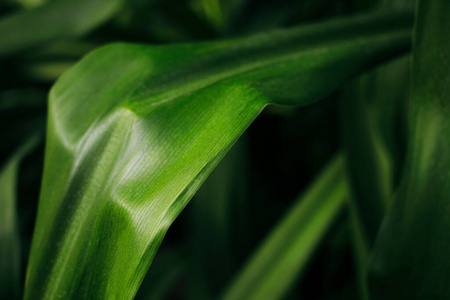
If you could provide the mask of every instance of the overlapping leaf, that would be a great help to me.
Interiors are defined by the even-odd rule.
[[[410,106],[410,115],[409,146],[400,190],[383,226],[377,242],[372,262],[371,291],[375,299],[448,299],[450,295],[450,263],[448,259],[450,244],[448,233],[450,229],[449,207],[450,191],[450,73],[450,19],[448,15],[450,8],[450,2],[443,0],[421,0],[418,5],[415,28],[415,35],[413,49],[413,76]]]
[[[375,65],[409,49],[410,29],[410,14],[377,14],[356,17],[241,39],[208,43],[152,47],[137,45],[117,44],[105,47],[91,54],[60,79],[51,91],[45,167],[37,224],[31,254],[25,299],[49,298],[54,299],[82,299],[94,296],[99,299],[132,299],[168,228],[227,150],[268,103],[301,105],[314,101],[331,92],[347,79]]]

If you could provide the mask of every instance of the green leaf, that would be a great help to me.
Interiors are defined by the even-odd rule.
[[[406,55],[388,64],[384,65],[371,74],[371,78],[366,87],[366,95],[369,100],[368,105],[372,119],[376,125],[380,134],[380,140],[386,147],[387,154],[391,159],[392,168],[385,168],[386,172],[390,169],[391,185],[397,184],[406,149],[405,140],[407,124],[406,118],[407,112],[407,104],[409,100],[410,74],[410,56]],[[387,207],[391,204],[392,200],[390,195],[386,201]]]
[[[30,134],[36,130],[45,131],[46,115],[46,91],[42,89],[29,88],[29,89],[7,89],[0,91],[0,119],[5,130],[0,130],[0,139],[2,142],[0,149],[0,164],[3,165],[10,157],[22,144]]]
[[[400,189],[378,237],[372,260],[370,290],[374,299],[448,299],[450,294],[449,258],[450,240],[448,236],[450,225],[448,203],[450,196],[450,156],[449,152],[450,138],[450,37],[448,33],[450,29],[450,2],[445,0],[423,1],[418,2],[415,30],[412,65],[412,88],[409,106],[410,110],[409,147]]]
[[[348,196],[347,185],[343,171],[342,158],[337,155],[332,161],[304,193],[294,203],[280,222],[265,239],[248,262],[225,291],[222,300],[281,299],[290,288],[300,274],[305,268],[315,250],[335,218],[344,206],[344,200]]]
[[[7,162],[0,170],[0,299],[19,299],[21,292],[22,283],[21,272],[21,251],[20,240],[17,216],[17,194],[16,196],[18,174],[20,165],[24,157],[36,147],[41,138],[38,134],[29,138]]]
[[[413,9],[415,6],[416,0],[380,0],[378,4],[378,8],[383,9],[392,10]]]
[[[99,299],[132,299],[168,228],[225,153],[269,102],[280,104],[305,104],[318,100],[340,86],[342,82],[374,65],[409,50],[410,14],[375,14],[344,19],[246,38],[208,43],[150,47],[138,45],[117,44],[105,47],[88,56],[61,77],[50,93],[46,156],[38,217],[31,253],[25,299],[84,299],[94,296]]]
[[[396,170],[393,158],[399,157],[398,148],[401,143],[396,131],[396,118],[400,109],[404,108],[404,101],[409,93],[404,93],[408,86],[408,57],[402,57],[360,77],[344,90],[344,98],[342,102],[342,114],[344,150],[352,195],[349,199],[350,220],[356,268],[361,297],[363,299],[368,299],[367,281],[367,269],[369,264],[370,250],[382,219],[390,203]]]
[[[2,38],[0,45],[0,56],[11,55],[15,54],[20,51],[52,41],[59,39],[79,36],[99,25],[111,17],[120,7],[121,0],[62,0],[50,2],[33,10],[19,12],[4,18],[0,20],[0,35]]]

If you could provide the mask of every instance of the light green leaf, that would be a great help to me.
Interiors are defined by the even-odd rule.
[[[25,299],[85,299],[94,296],[98,299],[132,299],[168,228],[212,170],[230,147],[269,102],[280,104],[306,104],[317,100],[333,91],[349,78],[379,63],[408,50],[410,38],[410,14],[375,14],[344,19],[241,39],[206,43],[152,47],[137,45],[117,44],[105,47],[88,56],[67,73],[61,77],[50,93],[46,156],[38,217],[31,253]]]
[[[21,251],[20,240],[17,216],[17,194],[16,196],[18,173],[21,162],[25,156],[37,146],[41,138],[38,134],[28,139],[20,148],[6,163],[0,170],[0,299],[19,299],[22,285],[21,278]]]
[[[110,18],[120,7],[121,0],[61,0],[51,2],[32,10],[19,12],[4,18],[0,20],[0,35],[2,38],[0,45],[0,56],[17,54],[17,52],[58,39],[79,36],[87,32]]]
[[[449,259],[450,239],[448,235],[450,228],[449,208],[450,190],[450,75],[450,17],[450,2],[446,0],[423,0],[418,2],[414,38],[412,66],[412,88],[409,106],[410,110],[409,147],[400,189],[378,237],[372,259],[370,289],[374,299],[448,299],[450,295],[450,263]]]
[[[342,157],[336,156],[306,191],[303,195],[299,197],[281,220],[258,248],[248,262],[225,291],[221,299],[226,300],[274,300],[282,298],[305,268],[311,256],[335,218],[344,206],[345,199],[348,195],[347,184],[343,170]]]

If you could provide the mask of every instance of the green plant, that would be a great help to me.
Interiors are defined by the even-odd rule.
[[[47,119],[45,157],[38,212],[26,273],[24,299],[161,299],[169,297],[196,299],[350,299],[446,299],[447,220],[445,203],[450,193],[450,168],[446,152],[449,108],[450,42],[448,35],[450,4],[443,0],[419,1],[413,11],[411,1],[380,2],[335,1],[355,12],[371,7],[373,11],[273,31],[269,28],[339,15],[339,6],[326,6],[318,0],[263,7],[250,1],[180,1],[172,3],[153,1],[81,1],[59,0],[0,19],[0,33],[7,37],[0,47],[3,77],[0,111],[5,122],[15,129],[5,131],[3,157],[9,156],[20,142],[24,145],[4,163],[0,176],[2,218],[0,278],[0,297],[10,299],[21,297],[20,244],[25,245],[24,256],[29,254],[23,227],[33,222],[34,206],[19,199],[30,198],[21,188],[39,180],[43,120]],[[271,134],[280,139],[293,136],[291,126],[311,132],[287,158],[297,175],[302,164],[309,173],[297,177],[299,186],[310,185],[294,202],[275,203],[264,190],[278,178],[272,174],[262,182],[252,183],[260,166],[248,162],[256,154],[249,139],[258,134],[244,136],[224,159],[225,154],[269,103],[266,126],[284,122],[285,127]],[[176,232],[184,234],[162,246],[161,257],[152,263],[166,232],[204,182]],[[158,45],[112,43],[80,58],[88,51],[108,41],[123,40],[153,42]],[[407,93],[409,82],[408,54],[413,36],[411,97]],[[43,114],[45,90],[59,77],[49,93],[48,118]],[[6,11],[34,2],[19,1],[1,3]],[[317,277],[323,289],[313,292],[305,284]],[[288,191],[288,182],[274,197],[292,198],[293,193]],[[320,121],[327,130],[307,129]],[[260,244],[260,238],[270,226],[274,227]],[[300,277],[306,283],[294,289]],[[249,19],[249,10],[260,11]],[[309,174],[318,174],[311,184]],[[77,39],[102,24],[99,29]],[[44,24],[37,33],[36,24]]]

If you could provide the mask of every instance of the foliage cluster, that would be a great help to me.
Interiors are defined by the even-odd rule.
[[[450,2],[446,0],[392,1],[252,0],[0,0],[0,140],[0,299],[220,299],[224,300],[329,299],[448,299],[450,282],[450,219],[448,202],[450,198]]]

